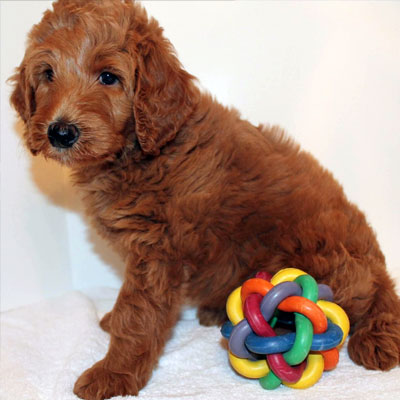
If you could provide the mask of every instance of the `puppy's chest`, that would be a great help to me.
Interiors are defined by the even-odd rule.
[[[149,241],[153,243],[157,242],[164,231],[166,231],[168,225],[165,211],[168,200],[168,195],[162,190],[150,190],[143,186],[131,184],[109,185],[105,191],[103,187],[92,186],[91,188],[86,187],[84,200],[87,212],[90,215],[95,226],[101,235],[104,236],[119,246],[118,242],[128,245],[135,241]]]

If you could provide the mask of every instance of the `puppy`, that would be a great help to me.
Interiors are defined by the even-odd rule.
[[[348,313],[353,328],[348,347],[351,359],[367,368],[387,370],[400,364],[400,302],[385,268],[385,261],[374,234],[362,213],[346,199],[342,189],[332,176],[278,128],[257,127],[242,119],[237,111],[226,108],[198,89],[192,76],[183,69],[156,21],[148,18],[142,7],[128,0],[58,0],[31,31],[25,56],[12,79],[14,86],[11,102],[25,123],[25,142],[32,154],[51,158],[71,167],[74,183],[82,190],[88,214],[100,234],[109,240],[126,263],[125,278],[114,308],[100,322],[102,328],[110,333],[110,346],[105,358],[83,373],[75,384],[74,392],[84,400],[103,399],[118,395],[135,395],[147,382],[179,315],[181,305],[188,299],[197,304],[200,322],[206,325],[221,324],[225,318],[224,305],[229,292],[260,269],[273,273],[284,267],[299,267],[333,288],[336,300]]]

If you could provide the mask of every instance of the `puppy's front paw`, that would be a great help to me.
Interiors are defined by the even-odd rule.
[[[100,321],[99,324],[100,326],[104,331],[109,333],[110,331],[111,315],[111,311],[107,313],[106,313]]]
[[[101,360],[83,373],[78,379],[74,387],[74,393],[79,397],[86,400],[101,400],[120,395],[137,395],[139,389],[133,380],[131,374],[120,374],[112,372],[104,367],[104,360]]]
[[[379,317],[365,321],[360,327],[358,327],[349,340],[348,349],[349,354],[352,360],[356,363],[363,366],[368,369],[388,370],[400,364],[400,322],[393,314],[387,313],[382,313]]]

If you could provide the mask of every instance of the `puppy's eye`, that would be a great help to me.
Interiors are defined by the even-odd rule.
[[[52,82],[54,78],[54,73],[52,69],[48,69],[44,71],[44,73],[46,77],[49,82]]]
[[[99,79],[100,83],[104,85],[112,85],[116,84],[119,80],[117,76],[107,71],[105,71],[100,74]]]

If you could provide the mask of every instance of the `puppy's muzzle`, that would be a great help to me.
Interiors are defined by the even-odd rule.
[[[75,125],[66,123],[61,121],[55,122],[50,124],[48,128],[48,137],[50,142],[53,147],[60,148],[71,148],[76,141],[78,140],[80,133],[79,129]]]

